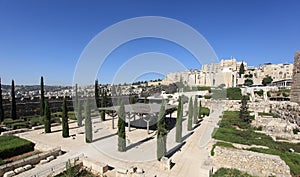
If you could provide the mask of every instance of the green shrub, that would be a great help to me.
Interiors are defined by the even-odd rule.
[[[34,149],[35,144],[27,140],[14,136],[0,136],[0,158],[2,158],[3,159],[12,157],[18,155],[28,152],[33,151]]]
[[[210,99],[211,97],[211,95],[204,95],[205,100],[206,99]]]
[[[218,169],[215,173],[210,176],[213,177],[253,177],[253,176],[245,172],[242,172],[236,169],[223,168],[219,168],[221,169]]]
[[[198,86],[197,89],[198,91],[202,91],[209,90],[207,91],[211,92],[211,87],[205,86]]]
[[[29,126],[29,124],[25,122],[20,122],[22,123],[17,123],[11,124],[11,128],[15,130],[16,129],[24,128],[28,128]]]
[[[216,89],[212,90],[212,96],[211,96],[213,99],[224,100],[226,99],[226,94],[227,94],[225,89]]]
[[[241,100],[242,96],[241,89],[239,88],[227,88],[226,90],[227,94],[227,98],[230,100]]]
[[[199,118],[206,116],[209,116],[210,112],[210,109],[206,107],[201,107],[199,111]]]
[[[293,133],[296,134],[298,134],[299,130],[300,129],[295,128],[294,130],[293,128]]]
[[[216,146],[220,146],[225,147],[235,148],[232,144],[224,142],[218,142],[214,144],[211,150],[211,156],[214,156],[214,150]]]

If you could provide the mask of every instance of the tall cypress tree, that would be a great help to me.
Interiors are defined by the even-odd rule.
[[[62,137],[67,138],[65,137],[69,137],[69,131],[68,118],[68,114],[67,103],[66,98],[63,99],[62,110],[62,130],[63,128],[62,133]]]
[[[188,131],[191,131],[192,129],[192,125],[193,111],[193,101],[191,96],[190,98],[188,108]]]
[[[165,156],[167,149],[166,150],[167,134],[166,120],[165,111],[165,102],[163,101],[161,105],[160,111],[158,116],[157,131],[157,159],[159,160],[164,156]]]
[[[118,151],[123,152],[127,151],[126,150],[126,141],[125,124],[125,108],[123,102],[121,101],[119,106],[118,115]]]
[[[241,75],[245,73],[245,68],[243,62],[242,62],[239,69],[239,77],[241,77]]]
[[[40,93],[41,91],[40,99],[40,116],[44,116],[45,103],[44,90],[44,83],[43,76],[41,76],[40,83]]]
[[[104,107],[106,107],[106,103],[107,93],[105,88],[102,88],[100,94],[101,92],[101,105],[102,109]],[[101,116],[101,120],[104,121],[105,121],[105,110],[101,110],[100,114]]]
[[[181,101],[181,97],[179,97],[179,101],[177,111],[176,127],[176,142],[181,143],[182,141],[182,122],[183,110],[183,106]]]
[[[241,100],[241,104],[239,116],[242,120],[243,121],[249,123],[251,122],[251,120],[248,109],[247,102],[247,97],[244,95],[243,95]]]
[[[87,101],[85,103],[85,135],[86,143],[92,143],[93,136],[92,133],[92,128],[91,113],[89,98],[87,98]]]
[[[77,107],[77,124],[80,128],[82,125],[82,119],[83,121],[82,114],[82,109],[81,100],[78,100]]]
[[[95,80],[95,87],[94,85],[95,89],[95,93],[94,93],[95,95],[96,105],[98,109],[100,106],[99,93],[99,89],[98,80]]]
[[[194,106],[193,110],[194,112],[194,116],[193,123],[196,124],[197,124],[198,120],[198,113],[199,115],[198,110],[199,112],[198,106],[198,102],[196,97],[195,96],[194,102]]]
[[[50,110],[48,101],[46,101],[45,103],[45,107],[44,110],[45,110],[44,114],[45,112],[44,117],[44,123],[45,133],[51,133],[51,112]]]
[[[17,119],[16,105],[15,94],[15,89],[14,80],[12,80],[11,89],[11,117],[13,120]]]
[[[4,119],[4,111],[3,107],[2,94],[2,90],[1,77],[0,79],[0,124]]]

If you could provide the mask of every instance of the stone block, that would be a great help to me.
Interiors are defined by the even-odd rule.
[[[11,177],[15,175],[14,171],[9,171],[5,173],[4,173],[3,177]]]
[[[116,170],[118,174],[127,174],[128,170],[123,168],[117,168]]]
[[[22,167],[18,167],[20,168],[17,168],[13,171],[17,174],[24,172],[26,170]]]
[[[28,170],[32,168],[32,167],[33,166],[29,164],[22,167],[26,170]]]
[[[41,159],[40,164],[44,164],[48,163],[48,160],[44,160],[46,159],[42,160]]]
[[[54,160],[54,156],[50,156],[45,159],[49,161],[49,162],[53,160]]]
[[[137,168],[136,171],[137,174],[143,174],[144,172],[145,171],[141,168]]]

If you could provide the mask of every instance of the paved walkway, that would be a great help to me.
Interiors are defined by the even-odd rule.
[[[145,172],[145,176],[154,177],[155,175],[158,177],[203,177],[208,176],[209,169],[211,169],[209,156],[211,143],[211,134],[217,123],[222,112],[222,106],[218,104],[213,104],[211,108],[212,112],[209,118],[205,118],[201,123],[201,125],[194,130],[192,135],[185,139],[186,142],[180,151],[176,152],[171,158],[175,164],[171,170],[162,170],[159,163],[156,159],[156,136],[153,130],[150,135],[143,129],[134,129],[130,132],[126,131],[127,147],[129,147],[125,153],[121,153],[117,151],[117,137],[115,134],[118,129],[111,129],[111,121],[99,122],[99,118],[93,120],[94,142],[90,144],[84,143],[84,127],[78,128],[75,123],[70,124],[70,135],[74,134],[77,138],[61,138],[61,126],[51,128],[54,133],[48,134],[42,134],[43,129],[19,134],[19,136],[30,140],[36,143],[37,148],[47,150],[59,146],[67,153],[48,163],[49,164],[39,165],[32,169],[17,176],[31,176],[36,174],[40,174],[44,171],[52,168],[53,166],[62,165],[69,159],[83,154],[88,157],[117,168],[128,168],[132,166],[142,168]],[[173,128],[168,135],[167,148],[169,150],[179,144],[175,142],[175,128]],[[187,125],[187,119],[183,123],[183,136],[190,134],[186,129]],[[172,115],[175,119],[176,112]]]

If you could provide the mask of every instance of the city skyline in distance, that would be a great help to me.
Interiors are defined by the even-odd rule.
[[[106,28],[120,21],[130,18],[153,15],[171,18],[181,21],[191,26],[204,36],[220,59],[227,59],[233,57],[240,61],[246,61],[250,66],[266,63],[293,63],[293,55],[299,49],[300,43],[297,37],[300,26],[297,22],[300,12],[296,9],[300,4],[297,0],[284,1],[245,1],[241,2],[231,0],[226,2],[216,1],[203,3],[190,1],[186,2],[167,1],[161,2],[143,2],[137,1],[119,2],[115,1],[102,3],[94,1],[88,3],[81,1],[64,1],[60,2],[50,1],[39,2],[35,1],[18,2],[14,1],[0,1],[0,20],[2,28],[0,28],[0,76],[3,84],[10,84],[13,78],[17,85],[38,85],[40,76],[44,76],[46,85],[71,85],[76,64],[85,47],[93,37]],[[190,53],[172,42],[156,39],[142,39],[129,42],[121,46],[108,57],[97,77],[100,83],[110,83],[114,73],[121,66],[123,62],[134,56],[144,52],[157,51],[168,54],[178,59],[189,69],[201,69],[201,66]]]

